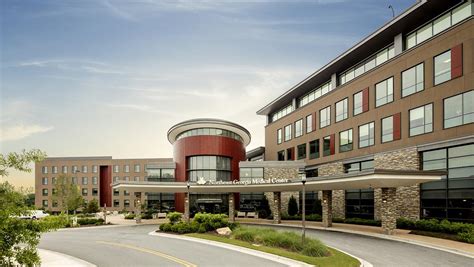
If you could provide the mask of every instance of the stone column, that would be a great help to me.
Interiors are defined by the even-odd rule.
[[[142,195],[141,192],[135,192],[135,202],[134,200],[135,208],[135,217],[136,223],[141,223],[141,206],[143,203],[141,199],[142,199]]]
[[[235,220],[235,204],[234,193],[229,193],[229,204],[228,202],[229,208],[229,220],[230,222],[234,222]]]
[[[322,221],[323,227],[331,227],[332,225],[332,191],[330,190],[323,190],[322,193]]]
[[[190,202],[189,193],[185,193],[184,206],[185,206],[184,209],[184,218],[186,222],[189,222],[190,218]]]
[[[385,234],[392,235],[396,227],[397,212],[396,205],[396,188],[382,188],[381,191],[382,204],[381,207],[381,215],[380,213],[381,218],[382,228]]]
[[[273,192],[274,209],[273,210],[273,222],[276,224],[280,224],[281,222],[281,192]]]

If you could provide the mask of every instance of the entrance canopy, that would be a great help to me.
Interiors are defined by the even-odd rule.
[[[310,177],[306,179],[306,191],[333,190],[366,189],[371,188],[390,188],[404,186],[410,186],[422,183],[441,180],[442,176],[447,172],[431,171],[412,171],[390,170],[378,170],[364,171],[352,174],[347,174],[338,176]],[[302,187],[301,178],[295,177],[289,177],[286,179],[258,180],[246,182],[246,181],[203,183],[190,183],[189,192],[194,193],[237,193],[260,192],[271,192],[300,191]],[[171,193],[188,192],[187,183],[181,182],[145,182],[119,181],[113,184],[113,189],[123,189],[136,192],[152,192]]]

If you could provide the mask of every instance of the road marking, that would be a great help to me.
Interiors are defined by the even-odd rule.
[[[122,247],[147,253],[162,257],[164,258],[175,262],[181,264],[186,267],[196,267],[198,266],[194,264],[189,262],[175,257],[158,251],[145,248],[132,245],[119,243],[103,241],[96,241],[97,243],[106,244],[108,245]]]

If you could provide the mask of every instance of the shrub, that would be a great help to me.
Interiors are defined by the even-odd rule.
[[[457,238],[458,237],[460,241],[468,243],[474,244],[474,229],[470,229],[472,230],[465,232],[461,232],[457,234]]]
[[[146,214],[142,214],[141,218],[144,219],[152,219],[153,218],[151,214],[145,213]]]
[[[298,205],[296,200],[292,194],[288,202],[288,215],[292,216],[298,214]]]
[[[258,214],[259,218],[267,219],[272,215],[268,200],[265,194],[260,204],[260,206],[258,210]]]
[[[321,215],[317,214],[308,214],[305,216],[305,220],[308,221],[322,221],[322,219]],[[282,214],[282,219],[285,220],[302,220],[302,215],[295,215],[291,216],[287,214]]]
[[[187,233],[196,232],[203,233],[214,230],[218,228],[224,227],[228,227],[234,229],[239,225],[236,223],[232,223],[228,222],[226,214],[215,214],[201,213],[197,213],[194,218],[190,223],[181,221],[181,213],[174,212],[171,216],[170,223],[165,223],[160,225],[160,230],[166,232],[174,232],[182,234]]]
[[[171,212],[167,214],[167,218],[168,218],[171,224],[175,224],[182,220],[182,215],[184,214],[177,212]]]
[[[376,226],[381,226],[381,221],[377,220],[366,219],[358,218],[346,218],[348,219],[344,219],[344,223],[351,224],[365,225]]]
[[[130,213],[126,215],[123,217],[126,219],[135,219],[135,215]]]
[[[79,218],[77,221],[78,224],[81,225],[100,225],[104,224],[104,219],[100,218],[96,219],[97,218]]]
[[[415,229],[415,222],[409,219],[405,218],[401,218],[397,219],[397,228],[402,229],[408,229],[410,230]]]

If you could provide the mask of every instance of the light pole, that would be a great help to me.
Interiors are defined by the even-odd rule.
[[[305,191],[306,175],[304,171],[304,170],[300,172],[300,173],[302,185],[302,244],[304,244],[305,238],[305,214],[306,210],[305,205]]]
[[[188,179],[187,184],[187,196],[185,206],[186,204],[188,208],[187,209],[187,215],[186,220],[189,224],[190,220],[190,183]]]

